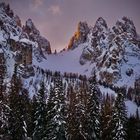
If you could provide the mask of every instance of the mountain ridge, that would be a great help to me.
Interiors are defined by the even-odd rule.
[[[5,34],[1,39],[4,39],[9,46],[10,51],[14,52],[12,55],[16,63],[23,65],[27,64],[40,66],[44,69],[47,68],[47,69],[64,71],[64,70],[75,73],[84,74],[88,76],[92,75],[93,71],[97,71],[98,80],[102,79],[105,82],[112,84],[117,83],[122,77],[121,71],[129,78],[134,75],[134,76],[138,75],[138,71],[140,70],[139,63],[140,53],[140,41],[137,34],[133,21],[126,17],[124,17],[116,22],[116,24],[111,28],[108,27],[106,21],[101,17],[98,18],[93,27],[88,25],[87,22],[79,22],[78,25],[77,30],[74,35],[70,40],[68,47],[68,49],[56,54],[48,55],[52,53],[51,51],[50,43],[48,40],[41,36],[39,30],[35,26],[31,19],[28,19],[23,27],[20,19],[10,8],[10,6],[5,4],[6,3],[1,3],[1,22],[2,35]],[[137,64],[136,68],[137,70],[135,75],[135,70],[132,63],[128,64],[132,59],[136,59]],[[128,68],[124,71],[120,69],[124,64]],[[56,63],[57,67],[53,66]],[[128,59],[132,56],[131,60]]]

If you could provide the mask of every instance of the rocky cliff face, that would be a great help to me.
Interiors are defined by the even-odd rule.
[[[40,33],[36,28],[34,24],[31,19],[29,19],[27,20],[25,25],[23,26],[22,26],[20,18],[16,15],[14,13],[10,8],[10,6],[5,4],[6,3],[1,3],[0,6],[0,47],[1,51],[0,58],[1,59],[0,63],[4,62],[2,61],[3,59],[5,60],[5,64],[7,68],[10,72],[15,63],[19,65],[19,67],[21,67],[20,65],[23,65],[27,71],[27,67],[32,67],[32,63],[33,59],[35,59],[40,62],[41,61],[45,58],[46,60],[47,54],[51,54],[51,50],[49,41],[40,35]],[[23,66],[22,69],[24,71]]]
[[[125,17],[124,17],[120,20],[118,20],[113,28],[108,28],[108,27],[105,20],[102,17],[98,18],[94,26],[95,27],[88,27],[87,23],[79,24],[78,25],[78,30],[74,36],[72,38],[69,44],[68,49],[73,49],[79,47],[84,46],[84,48],[80,57],[79,61],[81,65],[85,65],[85,64],[90,62],[93,67],[93,71],[97,71],[98,77],[98,79],[108,83],[111,84],[118,82],[119,80],[123,80],[125,81],[124,76],[126,76],[125,78],[132,79],[137,76],[140,76],[138,71],[140,70],[140,47],[139,43],[140,41],[138,38],[137,34],[136,29],[133,23],[129,18]],[[79,29],[83,28],[82,33]]]
[[[71,39],[68,46],[68,49],[72,49],[76,48],[79,44],[84,43],[87,39],[87,35],[89,32],[89,28],[86,22],[80,22],[79,21],[77,30],[74,35]]]
[[[41,36],[39,30],[37,30],[34,24],[31,19],[28,19],[26,22],[25,26],[23,26],[23,31],[25,31],[28,35],[30,40],[31,40],[38,43],[39,49],[40,49],[40,53],[44,53],[51,54],[50,42],[45,38]]]

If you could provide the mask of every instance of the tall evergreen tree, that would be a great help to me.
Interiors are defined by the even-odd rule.
[[[0,101],[0,139],[3,139],[1,140],[8,138],[8,130],[9,126],[8,122],[8,118],[10,111],[10,109],[6,102]]]
[[[120,89],[116,98],[113,110],[112,118],[111,122],[112,128],[111,139],[114,140],[126,140],[127,136],[126,128],[127,120],[127,115],[124,99],[124,97]]]
[[[3,70],[3,66],[1,69],[0,67],[0,101],[4,100],[3,99],[3,95],[4,97],[3,92],[3,85],[4,81],[3,83],[4,78],[3,74],[4,75],[2,68]]]
[[[3,61],[4,62],[0,63],[0,139],[5,139],[8,135],[8,118],[10,110],[9,105],[8,107],[6,92],[4,84],[4,80],[6,72],[5,62]]]
[[[87,139],[90,140],[99,140],[100,138],[100,92],[97,86],[96,77],[95,73],[94,76],[89,79],[89,92],[86,94],[88,94],[88,98],[86,110],[87,118],[86,117],[87,122],[85,128],[87,130],[85,130],[87,134]]]
[[[33,95],[33,98],[32,98],[30,103],[31,107],[30,112],[31,118],[30,122],[31,121],[29,128],[30,133],[29,134],[32,138],[34,131],[34,129],[36,124],[35,123],[36,119],[35,112],[36,114],[37,104],[38,106],[36,96],[37,95]]]
[[[107,94],[108,95],[103,95],[102,103],[101,108],[101,139],[104,140],[111,140],[110,138],[110,134],[112,130],[110,123],[111,118],[112,114],[113,104],[114,99],[110,96]]]
[[[46,121],[47,119],[46,128],[46,135],[48,140],[55,139],[55,132],[56,124],[54,120],[54,118],[56,114],[55,101],[55,96],[54,89],[51,85],[50,89],[50,93],[49,98],[47,104],[47,116],[45,117],[47,117]]]
[[[140,119],[139,119],[134,116],[130,116],[129,120],[128,118],[127,129],[127,140],[139,140],[140,136],[140,130],[139,132],[140,128]]]
[[[64,92],[62,79],[56,72],[54,79],[54,87],[51,87],[50,92],[50,94],[47,105],[47,126],[46,124],[47,131],[46,129],[47,135],[47,140],[64,140],[66,139],[65,134],[65,92]]]
[[[2,101],[3,100],[6,93],[5,90],[4,84],[4,80],[6,73],[6,69],[5,62],[2,64],[0,64],[0,101]],[[4,95],[4,93],[5,93],[5,94]]]
[[[27,126],[23,116],[24,116],[25,111],[24,113],[22,110],[24,106],[24,104],[22,102],[21,91],[20,93],[21,89],[21,80],[17,75],[17,68],[15,65],[15,68],[13,76],[11,82],[11,86],[9,96],[9,101],[10,113],[8,121],[9,125],[9,134],[11,139],[16,140],[23,140],[27,138]]]
[[[80,86],[80,89],[78,95],[79,93],[78,98],[78,102],[77,106],[76,104],[77,108],[76,112],[77,118],[79,121],[79,129],[78,127],[79,131],[79,136],[81,140],[86,140],[88,139],[87,130],[86,131],[85,126],[87,125],[88,115],[87,117],[87,112],[85,112],[87,108],[86,109],[87,105],[86,107],[88,101],[87,98],[88,97],[86,89],[85,90],[83,86],[84,85]],[[85,82],[81,82],[84,84],[85,84]]]
[[[20,97],[20,102],[21,100],[20,105],[22,109],[20,113],[21,115],[21,117],[24,123],[24,130],[26,131],[25,135],[27,135],[24,137],[28,137],[26,136],[30,137],[32,136],[31,133],[32,135],[31,131],[31,127],[32,123],[31,116],[32,115],[31,112],[31,100],[30,100],[28,91],[26,89],[22,89]]]
[[[139,111],[137,107],[136,113],[136,117],[137,121],[136,125],[137,131],[135,132],[137,132],[136,136],[138,140],[140,137],[140,122]]]
[[[84,140],[85,138],[84,131],[83,133],[84,115],[84,107],[82,103],[80,102],[82,101],[80,96],[80,94],[78,90],[74,90],[72,86],[70,86],[69,90],[68,88],[69,100],[67,106],[67,119],[66,124],[67,122],[66,126],[67,138],[69,140]]]
[[[42,140],[46,138],[45,136],[46,132],[45,129],[46,131],[46,99],[44,83],[42,81],[41,86],[41,87],[37,95],[36,96],[37,103],[36,106],[36,110],[34,116],[35,114],[34,119],[35,119],[34,126],[35,126],[33,134],[33,139],[36,140]]]

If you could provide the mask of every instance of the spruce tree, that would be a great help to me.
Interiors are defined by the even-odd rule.
[[[5,93],[6,95],[4,84],[4,80],[6,73],[5,61],[4,64],[0,64],[0,101],[3,101],[4,99]]]
[[[33,140],[42,140],[46,138],[45,136],[46,132],[46,99],[44,83],[42,81],[41,86],[41,87],[37,95],[36,96],[37,103],[36,106],[36,110],[34,116],[35,114],[34,119],[35,119],[34,126],[35,126],[34,129],[33,136]]]
[[[140,136],[140,130],[139,132],[140,128],[140,120],[134,116],[130,116],[129,120],[128,118],[127,129],[127,140],[139,140]]]
[[[18,140],[23,140],[27,138],[27,125],[24,119],[24,113],[26,113],[21,110],[24,108],[24,103],[22,102],[21,89],[21,80],[17,75],[17,68],[15,65],[15,68],[13,76],[11,82],[11,86],[9,96],[9,102],[10,112],[8,120],[9,126],[9,134],[11,139]]]
[[[87,118],[86,116],[87,124],[85,128],[86,129],[85,131],[87,134],[87,139],[90,140],[99,140],[100,138],[100,92],[97,86],[96,77],[95,73],[94,76],[89,79],[89,92],[86,94],[88,94],[88,98],[86,110]]]
[[[65,101],[65,92],[64,92],[62,79],[56,72],[54,79],[54,87],[51,87],[50,90],[50,95],[47,104],[47,122],[46,126],[47,130],[46,129],[47,135],[47,140],[64,140],[66,139],[65,135],[65,106],[66,108]]]
[[[50,89],[50,93],[49,98],[47,104],[47,114],[46,119],[47,117],[46,121],[47,119],[46,128],[46,135],[48,140],[50,140],[55,138],[55,134],[56,122],[55,123],[54,118],[56,114],[55,101],[55,96],[54,89],[51,85]]]
[[[8,105],[6,93],[4,83],[5,74],[6,74],[5,62],[1,64],[0,65],[0,139],[5,139],[8,135],[8,118],[10,110],[9,106]]]
[[[70,140],[83,140],[83,138],[82,125],[81,118],[83,118],[83,114],[82,113],[83,109],[83,105],[82,107],[79,100],[79,94],[78,90],[74,90],[72,86],[71,85],[68,91],[69,93],[68,92],[69,96],[69,100],[67,106],[67,118],[66,129],[67,139]]]
[[[3,70],[3,66],[1,69],[0,67],[0,101],[2,101],[4,97],[2,96],[4,96],[3,93],[3,87],[4,81],[3,83],[4,79],[4,75],[3,77],[4,74],[2,68]],[[1,66],[1,65],[0,64],[0,66]]]
[[[35,114],[37,107],[38,104],[37,103],[36,94],[32,96],[34,97],[31,99],[31,104],[30,102],[31,106],[30,113],[31,117],[31,121],[29,129],[30,133],[29,134],[32,138],[33,136],[35,125],[36,118]]]
[[[137,140],[140,138],[140,122],[139,111],[137,107],[135,118],[136,118],[136,123],[134,125],[136,128],[135,134],[137,135],[135,135],[136,139]]]
[[[87,121],[88,117],[85,111],[86,111],[87,99],[87,94],[86,89],[83,88],[83,86],[80,86],[80,89],[78,93],[78,104],[75,106],[77,106],[76,109],[77,107],[76,113],[76,117],[79,122],[79,129],[78,127],[79,132],[79,136],[81,140],[87,140],[88,136],[87,138],[87,130],[85,128],[86,124],[87,126]],[[84,83],[85,85],[85,82],[81,82]]]
[[[8,119],[10,111],[10,109],[6,102],[0,101],[0,139],[4,139],[8,138],[8,130],[9,126]]]
[[[22,89],[20,97],[20,102],[21,100],[20,104],[22,109],[21,112],[21,117],[24,123],[24,130],[26,131],[25,136],[26,134],[25,138],[28,136],[29,137],[33,136],[31,134],[31,124],[32,124],[31,120],[32,122],[31,117],[31,103],[28,91],[26,89]]]
[[[119,90],[118,95],[117,95],[113,109],[113,112],[111,122],[112,128],[111,139],[114,140],[126,140],[127,136],[126,128],[127,120],[127,115],[124,99],[124,97],[121,91],[122,90]]]
[[[102,103],[101,108],[101,139],[104,140],[111,140],[110,138],[110,134],[112,130],[110,123],[111,118],[112,114],[113,102],[114,101],[112,97],[107,94],[108,95],[103,95]]]

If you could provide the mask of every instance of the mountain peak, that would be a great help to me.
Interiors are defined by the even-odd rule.
[[[4,9],[3,10],[8,16],[12,18],[14,15],[13,11],[10,9],[10,5],[3,2],[1,3],[0,4],[0,9]]]
[[[88,32],[89,28],[87,22],[86,21],[84,22],[80,21],[78,24],[78,27],[77,32],[83,33]]]
[[[87,22],[81,22],[81,20],[78,24],[77,30],[74,35],[71,39],[68,46],[68,49],[73,49],[77,47],[79,45],[77,44],[84,43],[85,42],[87,38],[87,34],[89,33],[89,29],[90,30],[88,25]]]
[[[107,29],[108,27],[106,21],[101,17],[99,17],[96,22],[94,27],[99,29],[103,29],[103,28]]]
[[[41,36],[39,31],[34,24],[32,20],[33,19],[28,19],[26,22],[25,27],[24,25],[23,29],[29,36],[29,37],[32,41],[36,41],[38,43],[39,47],[40,54],[43,54],[44,51],[45,54],[44,53],[44,57],[45,55],[46,54],[51,54],[51,50],[50,43],[47,39]]]
[[[5,9],[10,10],[10,8],[9,4],[7,4],[3,2],[0,3],[0,8],[4,8],[2,9],[7,10]]]
[[[114,31],[117,31],[117,35],[119,32],[119,34],[125,32],[131,34],[132,37],[136,37],[137,36],[136,29],[132,20],[129,18],[125,16],[121,18],[121,19],[117,21],[115,27],[112,27],[116,30]]]
[[[21,27],[22,26],[21,21],[18,15],[16,15],[15,14],[14,19],[19,27]]]
[[[99,17],[96,22],[96,23],[100,23],[99,22],[103,24],[106,23],[105,19],[103,17]]]
[[[50,54],[51,52],[50,42],[45,38],[41,36],[40,32],[39,31],[36,27],[32,20],[33,19],[28,19],[23,27],[20,18],[19,19],[18,15],[14,15],[13,11],[10,8],[9,4],[1,3],[0,4],[0,20],[1,34],[1,38],[4,40],[10,39],[8,41],[13,43],[12,46],[14,51],[19,52],[19,51],[21,52],[20,55],[22,55],[22,53],[21,49],[16,47],[17,46],[22,46],[24,43],[25,47],[26,45],[30,47],[31,46],[31,49],[35,55],[36,59],[37,59],[40,61],[44,58],[46,58],[47,54]],[[20,59],[21,61],[22,61],[22,59]],[[32,44],[32,46],[30,45]],[[17,54],[16,52],[15,54]],[[32,54],[31,52],[30,54]],[[18,58],[17,60],[19,60]]]
[[[27,34],[34,33],[32,34],[40,35],[39,29],[38,31],[34,24],[32,20],[32,18],[31,20],[30,17],[26,22],[24,27],[23,25],[23,29]]]
[[[32,20],[32,19],[29,18],[26,22],[26,27],[30,28],[28,29],[32,29],[36,28]]]

